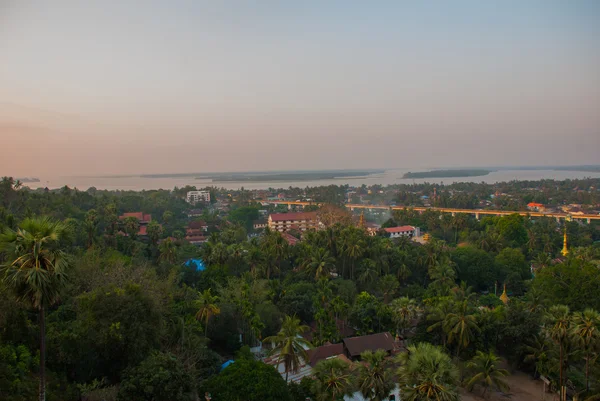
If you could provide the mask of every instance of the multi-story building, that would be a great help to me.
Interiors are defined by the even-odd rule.
[[[319,230],[320,223],[319,225],[318,217],[316,212],[293,212],[289,213],[278,213],[269,215],[268,224],[269,229],[281,232],[285,232],[294,229],[300,231],[305,231],[311,229]]]
[[[389,238],[394,238],[407,237],[411,238],[416,237],[420,237],[420,229],[417,227],[411,226],[405,225],[407,226],[394,227],[390,227],[383,229],[389,236]]]
[[[210,192],[208,191],[200,191],[196,190],[198,191],[191,191],[187,192],[186,199],[187,202],[191,204],[195,204],[201,202],[206,202],[206,203],[210,202]]]

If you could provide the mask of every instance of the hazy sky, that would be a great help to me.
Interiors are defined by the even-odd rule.
[[[438,1],[246,1],[56,0],[52,1],[0,0],[0,175],[87,174],[349,168],[600,163],[600,2],[592,0]]]

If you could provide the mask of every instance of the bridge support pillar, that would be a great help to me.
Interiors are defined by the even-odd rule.
[[[557,216],[556,219],[557,223],[560,223],[560,217]]]
[[[480,214],[479,213],[475,213],[475,216],[477,220],[480,220]]]
[[[354,211],[354,207],[351,207],[350,210],[353,211]]]
[[[292,206],[290,202],[288,205],[288,210],[292,210]]]
[[[591,219],[589,218],[586,219],[588,225],[589,224],[591,223]]]
[[[456,213],[457,212],[451,212],[451,216],[454,217],[455,217]]]

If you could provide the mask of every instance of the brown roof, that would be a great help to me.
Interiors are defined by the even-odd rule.
[[[203,227],[207,227],[207,223],[203,221],[201,221],[197,220],[199,221],[192,221],[188,223],[188,228],[191,229],[202,229]]]
[[[384,230],[389,233],[397,233],[401,232],[414,231],[415,229],[415,227],[406,225],[407,226],[393,227],[385,228]]]
[[[269,215],[270,220],[275,221],[292,221],[313,220],[317,220],[317,212],[292,212],[290,213],[278,213]]]
[[[287,241],[290,246],[292,246],[299,242],[300,240],[293,236],[287,233],[281,233],[282,237]]]
[[[343,354],[343,344],[330,344],[321,346],[307,351],[308,361],[309,359],[309,363],[313,368],[319,361],[338,355]]]
[[[351,357],[359,356],[363,352],[368,350],[373,351],[380,349],[390,352],[394,350],[394,337],[388,332],[384,332],[365,336],[346,338],[343,341],[345,347]]]

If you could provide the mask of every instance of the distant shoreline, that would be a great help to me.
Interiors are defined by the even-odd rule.
[[[470,170],[465,169],[463,170],[438,170],[419,172],[409,172],[404,174],[403,177],[404,179],[431,178],[451,178],[470,177],[483,176],[487,175],[492,171],[488,170]]]
[[[289,181],[306,181],[336,179],[344,178],[345,179],[353,179],[364,178],[373,175],[382,173],[385,171],[351,171],[343,172],[337,171],[335,172],[315,172],[293,173],[265,174],[238,174],[211,176],[206,176],[196,177],[196,179],[211,179],[213,183],[226,182],[266,182]]]

